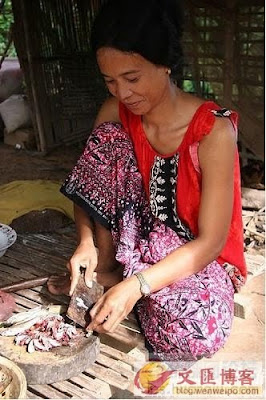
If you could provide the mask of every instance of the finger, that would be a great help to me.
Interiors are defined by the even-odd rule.
[[[103,319],[97,316],[92,325],[91,323],[86,329],[89,331],[95,331],[100,333],[105,332],[106,332],[105,329],[102,328],[104,323],[108,320],[108,318],[107,316]]]
[[[104,300],[101,297],[94,305],[90,311],[90,316],[93,321],[98,313],[99,315],[100,310],[102,309]]]
[[[108,318],[105,318],[105,319],[102,324],[98,325],[95,329],[98,333],[113,332],[114,332],[117,327],[119,324],[124,318],[123,316],[118,316],[117,313],[112,313],[108,315]]]
[[[96,267],[97,266],[92,263],[94,262],[90,262],[90,263],[89,267],[88,265],[85,271],[85,282],[87,287],[92,288],[93,273]]]
[[[77,284],[79,279],[80,273],[80,265],[79,263],[71,262],[70,263],[71,278],[71,282],[69,294],[71,297]]]
[[[91,310],[90,312],[91,320],[90,324],[88,325],[86,329],[89,330],[96,330],[98,326],[102,324],[106,319],[108,316],[109,312],[106,307],[103,306],[103,304],[104,300],[100,299],[94,306]]]

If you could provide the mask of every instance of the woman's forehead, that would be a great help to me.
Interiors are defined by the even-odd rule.
[[[97,61],[102,73],[108,75],[107,70],[112,70],[119,71],[119,74],[122,74],[130,72],[135,72],[141,70],[146,67],[151,63],[139,54],[131,52],[125,52],[112,48],[104,47],[97,50]]]

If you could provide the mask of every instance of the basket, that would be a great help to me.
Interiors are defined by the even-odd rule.
[[[0,356],[0,399],[25,399],[27,390],[27,384],[25,376],[21,369],[13,362],[6,358]]]

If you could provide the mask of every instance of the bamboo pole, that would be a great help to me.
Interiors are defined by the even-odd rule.
[[[33,66],[33,59],[32,55],[31,42],[29,30],[28,18],[25,5],[24,0],[20,0],[21,8],[21,15],[23,23],[25,35],[25,42],[26,54],[28,62],[30,79],[31,83],[32,96],[33,96],[35,112],[37,127],[39,135],[39,141],[40,151],[45,153],[47,150],[47,146],[46,142],[44,129],[43,122],[41,114],[41,109],[39,103],[38,94],[36,89],[37,85],[37,81],[35,77]]]

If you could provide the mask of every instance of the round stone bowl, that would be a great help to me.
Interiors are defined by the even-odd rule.
[[[13,230],[10,226],[0,223],[0,257],[2,257],[5,253],[8,248],[14,244],[17,238],[17,235],[14,229]]]

